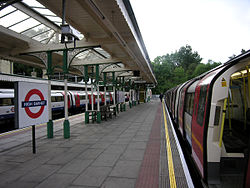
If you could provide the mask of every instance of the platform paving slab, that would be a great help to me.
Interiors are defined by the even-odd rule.
[[[104,150],[105,149],[100,149],[90,148],[86,150],[85,151],[76,157],[79,159],[91,159],[93,160],[97,158]]]
[[[141,149],[127,149],[122,155],[120,159],[122,160],[135,161],[142,161],[143,159],[145,150]]]
[[[152,102],[140,105],[121,113],[117,117],[99,124],[90,124],[86,125],[83,123],[84,115],[76,116],[76,121],[73,117],[71,124],[71,136],[68,140],[63,138],[62,121],[56,121],[62,124],[56,127],[53,139],[46,139],[46,128],[39,127],[39,133],[37,136],[37,154],[32,154],[31,142],[28,131],[22,133],[22,142],[15,146],[9,145],[9,148],[0,151],[0,167],[3,166],[5,170],[0,171],[0,187],[10,186],[14,187],[19,184],[24,187],[55,187],[108,188],[116,187],[121,188],[127,188],[134,187],[140,170],[151,131],[153,122],[160,102]],[[12,143],[19,139],[18,135],[11,137],[7,137]],[[6,163],[9,163],[11,168],[2,165]],[[0,139],[0,143],[4,139]]]
[[[71,161],[61,168],[58,172],[61,173],[75,174],[79,174],[85,170],[93,161],[94,160],[85,159],[87,160],[75,159]]]
[[[129,178],[137,178],[141,163],[142,162],[136,161],[123,161],[121,160],[117,162],[110,175],[112,177]]]
[[[102,153],[102,154],[97,157],[99,158],[95,158],[97,159],[90,165],[93,166],[108,167],[112,167],[117,163],[115,162],[119,159],[120,155],[119,153],[109,153],[111,154]]]
[[[28,188],[35,187],[37,183],[31,182],[24,182],[16,181],[11,183],[10,183],[4,186],[6,188]]]
[[[106,179],[101,188],[134,188],[135,184],[135,180],[137,179],[122,178],[110,177]]]
[[[43,165],[27,173],[19,179],[19,181],[24,182],[35,182],[39,183],[41,182],[58,170],[61,167],[57,165]]]
[[[106,149],[105,149],[104,153],[107,154],[122,154],[126,148],[128,146],[125,144],[112,144]]]
[[[73,185],[78,185],[93,186],[100,187],[104,181],[108,176],[110,172],[113,169],[110,167],[99,167],[91,166],[82,173],[73,183]]]
[[[55,173],[52,175],[44,181],[35,187],[38,188],[47,188],[51,187],[56,188],[61,188],[68,187],[71,183],[77,176],[78,175],[72,174],[63,174]]]

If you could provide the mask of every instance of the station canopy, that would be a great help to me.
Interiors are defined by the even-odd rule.
[[[0,2],[0,58],[22,63],[36,67],[46,68],[42,61],[29,54],[34,54],[43,58],[43,51],[56,50],[52,57],[52,61],[57,70],[61,70],[63,57],[62,49],[68,48],[71,49],[75,48],[79,50],[71,51],[74,58],[69,66],[70,73],[76,75],[83,75],[82,67],[87,64],[92,65],[99,64],[101,72],[106,69],[116,72],[120,72],[119,75],[129,75],[133,78],[133,72],[140,72],[138,79],[151,84],[156,84],[156,80],[152,70],[151,63],[144,43],[131,6],[129,0],[65,0],[65,14],[63,14],[63,0],[21,0],[6,0]],[[78,40],[73,43],[61,43],[62,27],[61,29],[63,15],[65,18],[65,24],[72,26],[77,34]]]

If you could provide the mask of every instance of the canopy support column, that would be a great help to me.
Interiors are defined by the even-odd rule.
[[[116,80],[115,82],[115,72],[112,72],[113,88],[113,105],[116,106],[116,101],[115,90],[116,92],[115,84]],[[114,109],[117,111],[117,108]]]
[[[131,85],[131,79],[129,79],[129,107],[132,108],[132,98]]]
[[[94,87],[93,89],[93,83],[91,78],[91,111],[94,111],[94,100],[93,91]]]
[[[47,67],[48,83],[48,105],[49,117],[49,121],[47,123],[47,138],[53,138],[53,127],[52,114],[51,97],[51,83],[52,67],[52,53],[53,52],[49,51],[47,53]]]
[[[96,68],[96,80],[97,94],[97,123],[101,123],[101,116],[100,107],[100,103],[99,98],[100,100],[99,84],[99,66],[97,63]]]
[[[85,89],[85,124],[88,124],[89,123],[89,119],[88,104],[88,96],[87,83],[89,79],[88,74],[88,65],[84,65],[84,73]]]
[[[64,100],[64,109],[65,113],[64,128],[64,138],[66,139],[70,138],[70,124],[68,118],[68,98],[67,81],[67,72],[68,74],[67,66],[68,66],[67,62],[68,56],[68,52],[67,50],[63,50],[63,63],[64,79],[64,91],[65,95]]]
[[[104,105],[106,106],[107,105],[106,96],[106,73],[103,73],[104,81],[103,79],[104,87]]]
[[[125,90],[126,92],[125,85],[125,79],[126,78],[122,77],[122,87],[123,85],[124,97],[125,95]],[[126,99],[124,99],[123,111],[126,111]]]

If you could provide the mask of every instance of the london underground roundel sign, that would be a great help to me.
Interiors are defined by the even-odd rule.
[[[40,117],[44,110],[44,106],[46,105],[46,100],[44,100],[44,97],[41,91],[37,89],[33,89],[31,90],[27,93],[27,94],[25,98],[25,100],[26,101],[22,102],[22,107],[26,109],[25,110],[27,114],[30,118],[35,118],[33,119]],[[35,106],[41,106],[39,111],[37,113],[33,113],[30,109],[30,107],[34,107]],[[40,98],[40,100],[36,101],[30,101],[31,96],[33,96],[34,95],[38,95]]]
[[[41,84],[25,82],[19,82],[18,85],[18,106],[19,111],[18,112],[18,116],[19,128],[22,128],[27,126],[40,124],[48,121],[48,110],[47,106],[48,92],[48,88],[47,84]]]

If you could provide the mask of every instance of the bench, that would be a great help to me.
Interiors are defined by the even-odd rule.
[[[112,112],[110,110],[109,105],[104,105],[100,107],[101,117],[101,119],[105,119],[107,122],[107,117],[113,118],[112,117]]]
[[[113,114],[115,117],[117,114],[115,113],[117,113],[116,109],[116,105],[110,105],[109,107],[111,114],[111,119]]]
[[[97,122],[97,111],[95,110],[93,111],[91,110],[86,111],[89,113],[89,122],[91,119],[93,124],[96,120]]]

